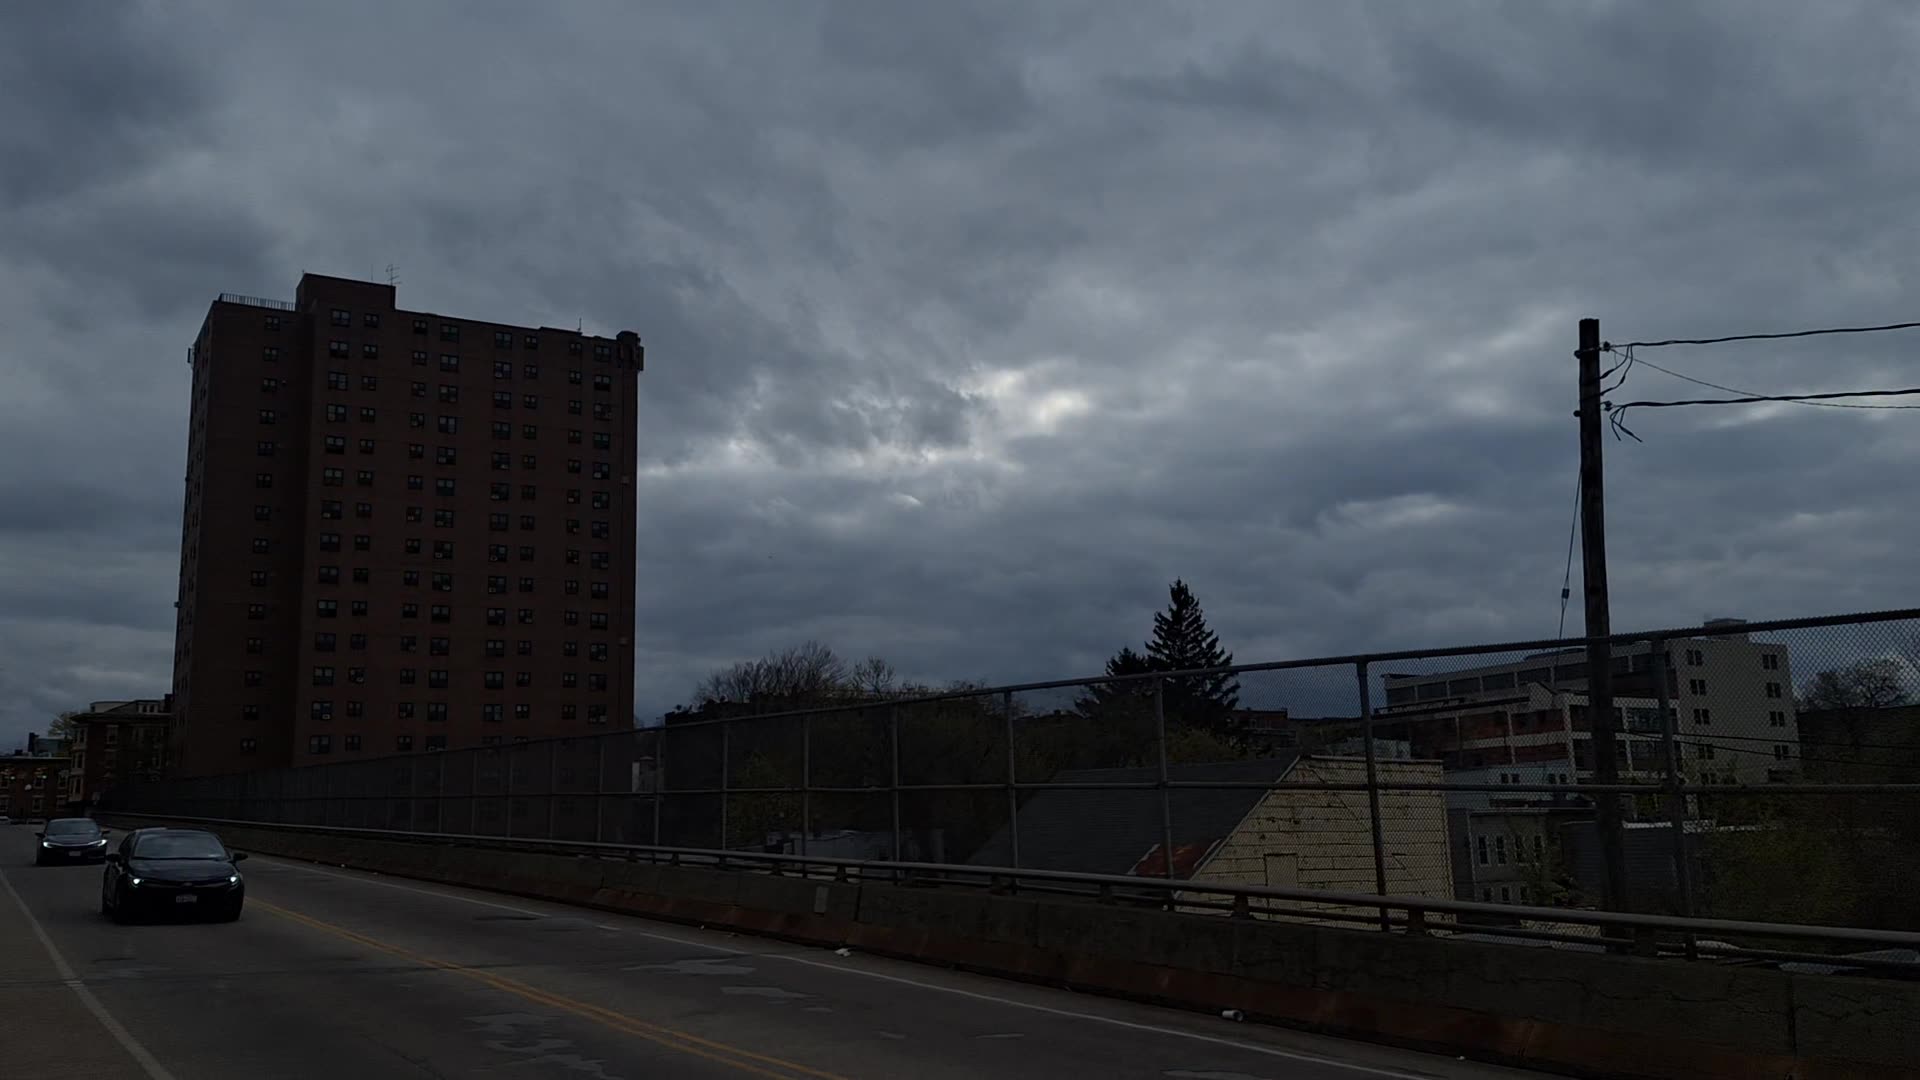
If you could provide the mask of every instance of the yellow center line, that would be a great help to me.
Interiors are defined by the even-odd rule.
[[[790,1080],[793,1073],[825,1080],[849,1080],[842,1076],[648,1022],[602,1007],[544,990],[512,978],[421,954],[256,898],[249,898],[249,906],[258,907],[287,919],[422,966],[451,972],[534,1002],[557,1008],[626,1034],[634,1035],[662,1046],[774,1080]],[[748,1062],[760,1062],[784,1072],[773,1072]]]

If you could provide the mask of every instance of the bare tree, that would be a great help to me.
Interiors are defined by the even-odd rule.
[[[772,652],[760,659],[743,661],[711,674],[698,685],[693,696],[696,707],[712,704],[739,704],[759,706],[771,710],[802,707],[828,699],[848,686],[849,666],[827,646],[814,640],[799,645]]]
[[[1801,710],[1867,709],[1892,707],[1909,703],[1911,699],[1903,666],[1891,659],[1883,658],[1859,662],[1846,667],[1821,671],[1801,688],[1799,706]]]

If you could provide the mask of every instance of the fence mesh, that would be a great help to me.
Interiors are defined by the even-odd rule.
[[[827,708],[246,774],[160,781],[106,792],[101,808],[222,819],[1058,870],[1574,908],[1614,907],[1644,912],[1909,930],[1920,923],[1920,685],[1920,612],[1895,612],[1767,624],[1722,621],[1680,631],[1618,635],[1604,648],[1612,711],[1599,711],[1584,640],[1413,652],[834,704]],[[1325,909],[1327,917],[1371,918],[1367,911]]]

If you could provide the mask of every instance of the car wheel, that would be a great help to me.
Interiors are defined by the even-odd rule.
[[[103,883],[100,900],[100,911],[103,916],[113,917],[114,912],[109,897],[109,892]]]

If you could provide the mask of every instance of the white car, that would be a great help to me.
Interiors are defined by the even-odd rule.
[[[13,823],[11,818],[5,814],[0,814],[0,826],[10,825]]]

